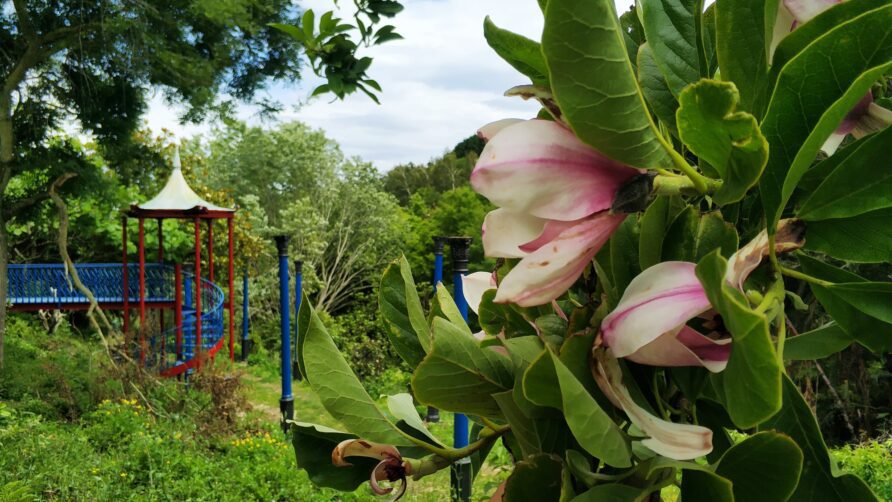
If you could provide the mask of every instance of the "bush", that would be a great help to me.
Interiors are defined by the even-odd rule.
[[[858,445],[850,445],[832,451],[833,455],[839,464],[842,470],[858,475],[871,487],[881,500],[892,500],[892,437],[882,440],[874,440]]]

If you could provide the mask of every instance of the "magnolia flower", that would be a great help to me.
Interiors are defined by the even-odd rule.
[[[495,302],[532,306],[546,304],[563,294],[576,280],[598,251],[622,222],[625,215],[613,215],[609,211],[618,189],[640,171],[607,158],[579,140],[570,130],[555,122],[546,120],[521,121],[510,119],[483,126],[478,134],[488,141],[471,175],[472,188],[500,207],[486,215],[483,227],[483,243],[486,256],[522,259],[498,286]]]
[[[715,313],[695,272],[696,263],[675,261],[659,263],[645,270],[631,281],[615,309],[601,321],[601,334],[603,342],[615,357],[624,357],[641,364],[660,366],[701,366],[715,373],[724,369],[730,356],[731,338],[725,333],[721,318]],[[725,281],[742,290],[746,279],[769,252],[768,233],[764,231],[729,258]],[[779,253],[795,250],[803,245],[804,224],[800,220],[789,219],[780,221],[775,237],[775,251]],[[696,318],[701,318],[700,331],[686,324]]]
[[[852,134],[856,139],[881,130],[892,123],[892,111],[875,104],[872,93],[868,92],[846,116],[838,127],[825,142],[820,150],[831,156],[838,148],[848,134]],[[800,25],[805,23],[835,5],[842,0],[783,0],[779,6],[771,50],[772,55],[778,43],[788,34]]]
[[[481,272],[474,273],[462,276],[462,291],[468,306],[474,313],[479,314],[479,307],[483,296],[486,291],[496,288],[496,282],[495,273]]]
[[[617,407],[625,411],[631,422],[647,435],[647,439],[642,440],[643,445],[662,456],[678,460],[688,460],[700,457],[712,452],[712,431],[703,426],[675,423],[658,418],[636,403],[632,398],[622,379],[622,372],[617,360],[604,350],[597,348],[594,352],[596,362],[594,374],[595,381],[606,397]]]
[[[332,464],[338,467],[352,466],[345,459],[352,456],[359,456],[381,460],[370,474],[370,487],[376,495],[385,495],[394,491],[393,487],[383,487],[379,485],[379,481],[387,480],[392,483],[401,481],[398,491],[392,500],[398,500],[405,493],[407,485],[407,476],[412,474],[411,464],[403,460],[399,452],[394,446],[374,443],[360,439],[349,439],[338,444],[332,452]]]

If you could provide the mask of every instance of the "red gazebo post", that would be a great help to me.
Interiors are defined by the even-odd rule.
[[[215,278],[214,272],[213,241],[213,219],[207,219],[208,245],[208,274],[210,282],[214,282]]]
[[[175,282],[174,309],[176,332],[175,346],[176,358],[178,362],[182,357],[182,299],[183,294],[182,291],[182,265],[178,263],[174,265]]]
[[[145,331],[146,327],[145,292],[145,256],[144,221],[143,217],[138,219],[139,259],[139,297],[140,325],[139,329],[140,335],[140,351],[139,356],[141,365],[144,365],[146,356],[145,351]]]
[[[233,228],[234,223],[234,219],[231,215],[227,220],[228,238],[228,300],[229,322],[229,350],[230,360],[234,361],[234,272]]]
[[[128,258],[128,245],[127,228],[128,218],[125,214],[122,218],[122,256],[123,272],[122,276],[123,295],[123,327],[125,342],[129,331],[129,303]]]
[[[201,335],[202,327],[201,292],[202,288],[200,271],[201,267],[201,251],[200,228],[200,219],[195,216],[194,221],[195,264],[194,279],[194,288],[196,292],[195,311],[196,309],[195,334],[195,350],[196,368],[201,368]]]
[[[164,309],[162,308],[157,309],[159,316],[159,326],[161,337],[161,362],[165,361],[166,351],[166,339],[164,327]],[[163,218],[157,218],[158,249],[157,252],[157,260],[159,264],[163,264],[164,249],[163,246]]]

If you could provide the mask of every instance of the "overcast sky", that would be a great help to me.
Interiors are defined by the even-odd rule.
[[[270,96],[286,106],[278,117],[280,121],[298,120],[323,130],[340,144],[345,154],[373,162],[379,170],[385,171],[399,163],[423,163],[445,152],[487,122],[508,117],[530,118],[538,111],[537,105],[501,95],[507,88],[529,82],[495,55],[485,42],[482,29],[484,17],[489,14],[497,25],[539,40],[541,35],[542,19],[536,0],[404,0],[405,10],[396,17],[393,23],[405,38],[370,49],[363,53],[375,58],[369,74],[382,85],[381,105],[377,105],[361,93],[338,102],[324,95],[308,101],[307,96],[321,82],[308,70],[298,85],[278,86],[270,90]],[[157,132],[166,127],[180,137],[207,132],[209,124],[180,126],[176,115],[159,97],[152,101],[147,117],[148,125]],[[332,9],[331,0],[300,1],[301,6],[320,12]],[[260,124],[253,110],[242,106],[239,115],[251,123]],[[619,13],[627,9],[632,0],[616,0]]]

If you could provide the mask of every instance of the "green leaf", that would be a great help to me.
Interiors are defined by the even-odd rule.
[[[581,447],[610,466],[622,468],[631,466],[631,451],[629,441],[617,425],[599,405],[578,379],[573,374],[554,354],[549,352],[558,380],[564,414],[570,429]]]
[[[305,295],[301,304],[298,343],[298,358],[301,364],[302,373],[328,413],[346,427],[349,431],[366,440],[399,446],[414,444],[404,436],[390,419],[384,415],[366,391],[341,354]]]
[[[547,8],[542,44],[551,79],[552,89],[565,118],[579,138],[607,156],[634,167],[651,168],[671,165],[667,147],[649,114],[623,41],[623,31],[619,23],[612,0],[549,0]]]
[[[708,471],[694,470],[685,470],[682,475],[681,498],[686,502],[734,502],[733,486],[730,481],[714,473]]]
[[[500,419],[501,413],[498,405],[491,395],[511,389],[513,385],[513,374],[510,361],[505,357],[489,349],[482,348],[472,336],[450,322],[438,317],[433,321],[433,348],[416,369],[412,379],[412,386],[418,401],[444,410]]]
[[[704,288],[711,304],[721,316],[733,339],[733,344],[727,367],[721,375],[723,383],[724,403],[733,422],[740,428],[751,428],[771,416],[781,407],[781,377],[783,370],[776,355],[771,339],[768,320],[765,315],[750,308],[744,295],[724,280],[727,262],[715,251],[701,259],[696,268],[696,273]]]
[[[572,502],[634,502],[640,500],[643,494],[640,488],[614,483],[596,486],[579,495],[572,499]]]
[[[722,457],[715,469],[715,473],[730,481],[733,486],[734,500],[745,501],[750,500],[764,502],[786,502],[797,486],[803,463],[803,453],[794,441],[788,436],[772,432],[760,432],[747,438],[729,449]]]
[[[846,157],[802,205],[798,212],[799,217],[808,221],[850,217],[875,210],[892,207],[892,169],[877,169],[888,159],[889,147],[892,142],[892,127],[888,127],[882,131],[859,143],[857,149]]]
[[[749,189],[757,183],[768,158],[768,143],[762,135],[754,115],[738,110],[739,93],[734,83],[703,79],[685,89],[679,97],[680,107],[677,112],[677,123],[681,140],[701,159],[717,170],[724,182],[713,197],[717,204],[724,205],[741,200]]]
[[[759,430],[773,430],[786,434],[800,447],[804,458],[803,469],[795,491],[789,500],[793,502],[808,502],[816,500],[826,502],[877,501],[877,498],[860,478],[851,474],[837,475],[835,465],[829,453],[819,430],[817,422],[809,406],[801,395],[793,382],[786,375],[783,380],[783,407],[778,413],[759,426]]]
[[[396,419],[401,420],[407,425],[427,438],[435,445],[444,446],[427,428],[420,417],[415,407],[412,395],[404,393],[388,396],[387,401],[388,410]]]
[[[833,321],[826,325],[816,329],[787,339],[784,348],[784,359],[789,360],[810,360],[821,359],[842,351],[854,342],[854,338]]]
[[[637,5],[648,43],[652,49],[655,60],[665,78],[672,93],[678,97],[684,87],[700,78],[701,72],[698,45],[699,29],[698,25],[702,8],[702,0],[640,0]]]
[[[492,395],[497,402],[521,448],[522,458],[539,453],[546,453],[563,454],[567,447],[575,444],[566,423],[558,412],[548,409],[551,413],[546,416],[531,417],[527,416],[516,401],[516,394],[512,390]]]
[[[304,13],[301,20],[301,26],[304,33],[307,39],[312,39],[314,34],[315,22],[315,15],[312,9],[307,9]]]
[[[406,363],[413,367],[418,364],[430,348],[430,333],[408,262],[404,256],[398,262],[390,264],[385,271],[379,287],[379,310],[388,326],[388,337],[394,349]]]
[[[612,280],[611,284],[619,291],[624,291],[633,278],[640,273],[638,252],[639,246],[638,240],[639,232],[637,218],[633,217],[626,218],[610,239],[608,243]]]
[[[826,287],[838,297],[845,301],[858,310],[883,322],[892,324],[892,283],[870,282],[853,282],[849,283],[839,283]]]
[[[697,262],[712,251],[719,249],[723,256],[730,256],[738,249],[738,237],[734,226],[724,221],[719,211],[700,214],[693,206],[688,206],[678,215],[667,230],[662,249],[662,261],[682,261]]]
[[[770,147],[771,154],[760,184],[760,190],[768,223],[767,228],[772,231],[793,191],[825,141],[841,122],[845,116],[864,96],[874,82],[892,67],[892,3],[866,13],[829,31],[809,45],[786,64],[781,71],[761,127]],[[834,78],[815,78],[815,75],[830,76]]]
[[[841,296],[839,291],[814,284],[809,284],[817,299],[843,330],[860,343],[875,352],[892,350],[892,325],[882,321],[863,312],[854,306]],[[857,275],[824,263],[800,253],[798,259],[805,273],[823,280],[844,284],[862,282],[867,283],[867,280]]]
[[[539,43],[522,36],[495,26],[488,15],[484,21],[484,36],[487,42],[496,53],[518,71],[529,78],[536,85],[548,86],[548,70]]]
[[[337,467],[332,464],[332,452],[340,442],[349,439],[356,439],[355,435],[334,430],[324,426],[309,423],[293,422],[291,426],[293,447],[295,451],[297,467],[306,471],[310,480],[315,485],[319,487],[327,487],[342,491],[354,491],[361,485],[368,482],[372,471],[378,463],[376,459],[360,457],[350,457],[350,466]]]
[[[716,36],[716,7],[714,3],[706,8],[701,19],[701,33],[703,56],[706,63],[706,71],[704,75],[708,78],[713,78],[717,69]]]
[[[844,261],[858,263],[883,263],[892,262],[892,228],[889,224],[892,213],[892,208],[885,208],[852,217],[809,222],[805,249],[820,252]]]
[[[683,208],[678,198],[663,196],[658,196],[645,211],[639,223],[639,261],[640,269],[644,270],[660,262],[661,258],[664,240],[669,226]]]
[[[768,82],[768,70],[769,52],[779,0],[770,0],[763,2],[754,2],[750,0],[718,0],[716,4],[715,20],[716,32],[716,48],[717,58],[723,80],[735,82],[740,94],[740,106],[758,118],[762,117],[769,89]]]
[[[451,323],[462,331],[469,335],[472,333],[465,320],[452,297],[445,286],[440,282],[436,287],[436,292],[434,305],[432,305],[432,313],[441,314]]]
[[[503,499],[506,502],[515,502],[535,500],[548,501],[558,501],[561,496],[563,464],[558,456],[545,454],[535,455],[517,463],[513,471],[506,481]],[[550,3],[558,0],[549,0]]]
[[[553,359],[548,350],[544,350],[529,366],[523,376],[522,386],[524,395],[533,403],[540,406],[562,409],[563,405],[562,395],[554,390],[560,388]]]
[[[486,333],[493,336],[503,333],[507,339],[525,336],[533,336],[537,334],[535,329],[525,317],[518,311],[519,307],[512,304],[497,304],[493,302],[497,290],[492,289],[484,292],[478,311],[478,322]]]
[[[669,129],[672,133],[677,135],[676,116],[676,111],[679,105],[676,98],[670,90],[665,78],[657,65],[653,52],[648,43],[644,43],[638,48],[637,60],[638,81],[645,99],[661,123]]]
[[[278,23],[270,23],[269,26],[276,29],[281,31],[289,35],[302,45],[306,43],[307,38],[303,31],[300,27],[296,26]]]

